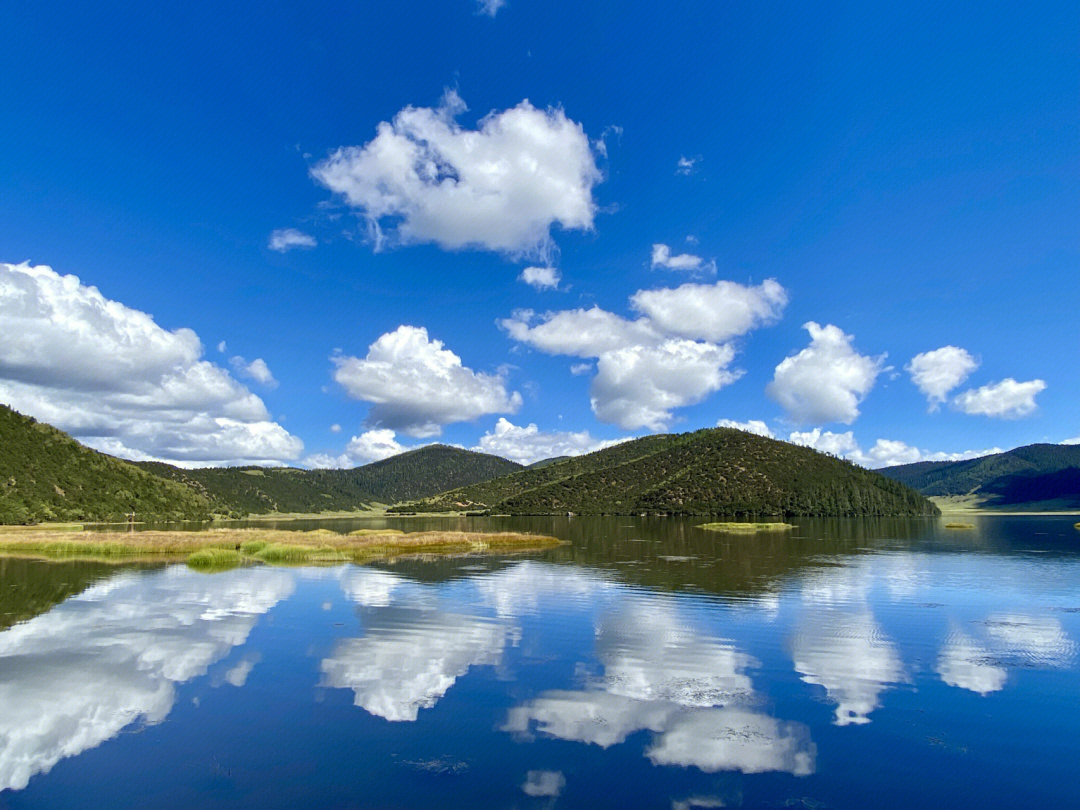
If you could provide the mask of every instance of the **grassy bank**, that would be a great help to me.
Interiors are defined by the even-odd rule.
[[[700,524],[697,528],[715,532],[732,533],[782,532],[794,529],[792,524],[780,522],[715,522],[713,523]]]
[[[127,559],[161,558],[186,561],[193,567],[210,569],[250,563],[287,564],[362,562],[405,555],[485,553],[538,550],[559,545],[564,542],[551,537],[525,533],[442,532],[438,531],[406,533],[396,530],[363,530],[347,535],[321,529],[308,532],[254,529],[216,529],[198,532],[167,531],[113,532],[59,531],[52,529],[10,531],[0,528],[0,554],[55,559],[91,559],[121,561]]]

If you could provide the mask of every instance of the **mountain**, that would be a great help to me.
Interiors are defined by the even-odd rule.
[[[363,466],[344,470],[305,470],[293,468],[244,467],[184,469],[158,462],[141,462],[140,466],[156,475],[184,484],[208,498],[218,512],[235,515],[270,513],[306,513],[356,510],[374,502],[393,503],[427,497],[452,488],[478,483],[521,469],[520,465],[500,457],[442,445],[430,445]]]
[[[1080,445],[1035,444],[970,460],[950,462],[922,462],[883,469],[881,473],[928,496],[974,496],[981,506],[1015,508],[1039,503],[1060,508],[1080,508]]]
[[[0,523],[28,523],[46,521],[120,521],[133,510],[140,519],[201,519],[209,516],[212,507],[206,497],[176,482],[164,480],[133,464],[85,447],[64,432],[0,405]]]
[[[630,514],[645,513],[753,515],[933,515],[939,510],[929,501],[902,484],[850,463],[806,448],[729,428],[714,428],[691,433],[652,436],[624,443],[591,454],[518,471],[487,482],[459,488],[418,502],[396,506],[392,511],[486,511],[502,514]]]

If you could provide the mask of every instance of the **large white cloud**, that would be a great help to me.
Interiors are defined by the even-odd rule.
[[[770,438],[774,438],[774,434],[764,421],[758,420],[749,420],[744,422],[728,419],[720,419],[716,424],[717,427],[733,428],[765,437]]]
[[[294,591],[292,574],[268,569],[244,569],[208,577],[179,566],[162,571],[123,573],[70,599],[49,612],[0,633],[0,706],[0,789],[23,789],[34,774],[47,772],[59,761],[101,744],[135,721],[152,724],[164,721],[174,705],[177,684],[192,680],[245,642],[260,616]]]
[[[390,121],[378,124],[375,138],[363,146],[342,147],[311,169],[313,177],[341,197],[365,218],[376,250],[386,243],[434,243],[446,249],[479,248],[515,255],[549,256],[552,247],[551,228],[557,224],[567,229],[591,230],[596,209],[592,189],[601,179],[592,146],[581,125],[569,119],[561,109],[538,110],[526,100],[508,110],[491,113],[479,121],[475,130],[462,127],[455,118],[467,109],[456,93],[448,91],[438,109],[406,107]]]
[[[859,354],[852,346],[853,338],[834,325],[821,326],[813,321],[804,324],[811,337],[810,345],[795,355],[787,357],[776,367],[774,379],[766,388],[767,394],[784,408],[792,419],[800,423],[831,422],[852,423],[859,415],[859,405],[873,387],[877,377],[884,368],[885,354],[875,358]]]
[[[823,430],[819,427],[810,431],[792,432],[788,440],[792,443],[810,447],[870,468],[878,468],[924,461],[958,461],[1002,452],[1001,448],[994,448],[956,452],[934,452],[923,450],[899,440],[878,439],[868,452],[862,450],[852,431],[837,433]]]
[[[380,428],[366,431],[351,438],[342,454],[336,456],[325,454],[316,454],[306,457],[303,462],[308,468],[338,469],[349,468],[383,460],[415,448],[403,446],[397,441],[395,431],[388,429]]]
[[[959,386],[980,364],[970,353],[959,347],[948,345],[935,350],[915,355],[905,368],[920,391],[927,397],[931,411],[936,410],[952,390]]]
[[[777,281],[770,279],[757,286],[746,286],[728,281],[721,281],[711,284],[688,283],[675,288],[664,288],[638,291],[631,299],[632,308],[644,315],[665,334],[689,339],[720,342],[745,334],[755,328],[772,323],[779,319],[788,300],[787,293]]]
[[[549,432],[541,431],[536,424],[517,426],[501,416],[494,429],[484,434],[473,449],[477,451],[497,455],[526,465],[545,459],[563,456],[576,456],[602,449],[626,440],[602,440],[592,437],[588,431],[574,432],[555,431]]]
[[[351,397],[372,403],[366,422],[369,427],[391,429],[417,438],[438,435],[445,424],[468,421],[490,413],[515,413],[523,402],[518,392],[508,393],[503,376],[476,372],[462,365],[461,358],[445,347],[441,341],[429,339],[426,328],[403,325],[393,332],[384,334],[371,344],[365,358],[336,355],[334,378]]]
[[[0,402],[62,428],[92,447],[129,458],[164,460],[187,465],[236,462],[275,463],[298,458],[303,443],[271,419],[263,402],[221,367],[202,359],[203,346],[192,329],[164,330],[149,315],[104,297],[96,288],[82,284],[76,276],[61,276],[47,266],[0,264]]]
[[[1020,382],[1012,378],[1005,378],[999,382],[986,385],[976,389],[970,389],[961,393],[954,398],[953,405],[966,414],[1008,419],[1021,418],[1029,415],[1037,409],[1036,396],[1046,388],[1046,384],[1042,379]]]
[[[590,388],[591,407],[599,419],[629,429],[663,430],[670,424],[675,409],[696,403],[738,378],[742,372],[728,369],[736,354],[730,340],[779,318],[788,299],[785,290],[771,279],[758,286],[745,286],[724,280],[711,284],[686,284],[676,288],[638,291],[631,299],[631,306],[642,315],[632,320],[597,307],[551,312],[538,316],[530,310],[517,311],[499,323],[511,338],[546,353],[596,359],[596,372]]]

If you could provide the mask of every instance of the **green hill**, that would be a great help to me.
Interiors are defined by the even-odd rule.
[[[140,519],[201,519],[210,516],[210,503],[206,498],[187,487],[160,478],[135,465],[85,447],[61,431],[0,404],[0,523],[17,524],[47,521],[117,521],[133,510]]]
[[[393,503],[425,497],[453,488],[488,480],[520,469],[521,465],[499,457],[442,445],[431,445],[353,469],[339,470],[305,470],[293,468],[246,467],[183,469],[157,462],[144,462],[139,465],[156,475],[185,484],[208,498],[219,512],[236,515],[271,513],[309,513],[356,510],[374,502]]]
[[[981,506],[1020,507],[1026,504],[1057,501],[1056,506],[1063,508],[1080,508],[1080,445],[1035,444],[970,460],[951,462],[923,462],[884,469],[882,473],[929,496],[977,496]]]
[[[937,515],[937,509],[918,493],[881,475],[810,449],[728,428],[716,428],[684,434],[651,436],[542,467],[528,468],[494,480],[449,491],[434,497],[395,507],[394,511],[487,511],[503,514],[635,514],[644,512],[681,514],[858,516],[863,515]]]

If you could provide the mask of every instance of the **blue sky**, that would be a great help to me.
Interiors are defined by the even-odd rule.
[[[1073,4],[930,5],[889,10],[850,5],[673,3],[443,3],[192,4],[163,11],[140,4],[16,4],[5,7],[0,65],[0,261],[12,264],[0,280],[0,399],[114,453],[195,463],[248,461],[352,465],[433,440],[487,449],[524,460],[647,433],[759,420],[775,437],[796,438],[871,465],[1080,437],[1077,302],[1080,298],[1080,10]],[[555,268],[559,286],[537,289],[518,279],[527,267]]]

